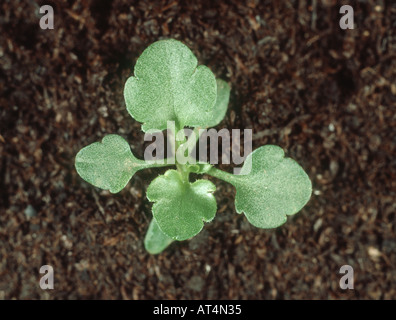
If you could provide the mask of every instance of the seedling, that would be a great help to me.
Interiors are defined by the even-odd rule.
[[[122,190],[137,171],[142,169],[176,165],[176,169],[170,169],[153,180],[147,190],[147,198],[153,203],[152,210],[153,217],[144,240],[146,250],[153,254],[161,253],[173,240],[182,241],[193,237],[201,231],[205,223],[214,219],[217,209],[214,193],[217,187],[208,179],[200,179],[190,182],[190,173],[210,175],[230,183],[236,188],[235,206],[237,213],[244,213],[248,221],[255,226],[264,229],[275,228],[285,223],[288,215],[296,214],[308,201],[312,191],[310,179],[304,171],[294,160],[285,157],[283,150],[279,146],[269,145],[260,147],[247,156],[241,171],[238,175],[219,170],[209,163],[195,163],[195,159],[182,163],[176,159],[175,163],[164,158],[162,163],[150,160],[140,160],[133,155],[128,142],[118,135],[106,135],[102,141],[89,145],[78,152],[75,162],[76,170],[83,179],[95,186],[116,193]],[[178,41],[172,39],[158,41],[149,46],[137,60],[134,71],[134,75],[127,80],[124,90],[124,95],[128,112],[136,120],[142,124],[141,128],[143,132],[158,132],[166,129],[169,121],[174,123],[174,132],[169,133],[174,136],[186,127],[197,129],[216,126],[224,118],[229,100],[230,88],[226,82],[215,78],[214,74],[205,66],[197,66],[197,59],[188,47]],[[176,140],[176,149],[186,151],[185,146],[192,142],[184,136]]]

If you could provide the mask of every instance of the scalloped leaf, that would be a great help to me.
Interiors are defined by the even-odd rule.
[[[216,79],[217,89],[217,97],[215,105],[212,112],[212,117],[211,121],[208,122],[207,127],[213,127],[217,125],[223,120],[225,115],[227,111],[229,101],[230,93],[230,87],[227,82],[221,79]]]
[[[147,197],[150,201],[155,202],[152,208],[153,216],[162,232],[171,238],[180,241],[188,239],[199,233],[202,229],[205,222],[209,222],[214,218],[217,208],[216,200],[213,194],[216,188],[214,184],[207,180],[198,180],[193,183],[183,181],[178,171],[174,170],[168,170],[162,175],[153,180],[149,186],[146,193]]]
[[[174,240],[166,235],[159,229],[158,225],[155,220],[156,219],[152,219],[148,229],[144,240],[144,244],[147,251],[151,254],[158,254],[160,253],[170,245]]]
[[[284,151],[280,147],[272,145],[267,145],[257,149],[247,157],[239,175],[233,177],[230,182],[236,187],[235,207],[238,213],[244,213],[250,223],[259,228],[275,228],[285,223],[288,215],[292,215],[301,210],[310,198],[312,191],[312,187],[311,182],[308,176],[299,164],[292,159],[284,157]]]
[[[217,90],[215,77],[207,66],[197,66],[197,59],[188,47],[179,41],[173,39],[156,41],[148,47],[137,60],[134,71],[135,76],[130,77],[125,84],[124,93],[127,110],[133,118],[142,123],[142,131],[166,129],[167,121],[176,121],[180,127],[189,126],[194,127],[198,126],[205,127],[212,118],[212,111],[216,102]]]
[[[123,189],[136,171],[148,167],[147,163],[134,157],[129,146],[128,142],[118,135],[106,135],[101,142],[96,142],[89,145],[80,150],[76,156],[75,162],[75,166],[78,173],[84,180],[99,188],[108,190],[113,193],[117,193]]]

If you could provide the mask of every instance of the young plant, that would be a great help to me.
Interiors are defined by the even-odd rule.
[[[205,174],[221,179],[231,184],[236,188],[235,206],[237,213],[244,213],[249,222],[259,228],[275,228],[285,223],[288,215],[296,214],[308,201],[312,192],[310,179],[301,167],[293,160],[285,157],[283,150],[279,146],[269,145],[260,147],[247,156],[240,173],[236,175],[219,170],[209,163],[197,163],[190,157],[188,162],[166,159],[162,161],[140,160],[133,155],[128,142],[118,135],[106,135],[102,141],[91,144],[79,151],[75,160],[75,166],[78,173],[83,179],[95,186],[116,193],[123,189],[137,171],[142,169],[176,165],[176,169],[170,169],[153,180],[147,190],[147,198],[153,203],[152,210],[153,217],[144,240],[146,250],[153,254],[161,253],[173,240],[182,241],[195,236],[201,231],[205,222],[210,222],[215,217],[217,206],[214,194],[216,187],[211,181],[202,178],[190,183],[190,173]],[[170,120],[175,124],[169,135],[174,136],[187,126],[197,129],[216,126],[224,118],[229,100],[230,88],[226,82],[215,78],[214,74],[205,66],[197,66],[197,59],[188,47],[178,41],[172,39],[158,41],[149,46],[137,60],[134,71],[134,75],[127,80],[124,90],[124,95],[128,112],[136,120],[142,124],[141,129],[145,132],[158,132],[168,128],[167,124]],[[190,139],[177,135],[175,149],[186,151],[186,145],[191,145]]]

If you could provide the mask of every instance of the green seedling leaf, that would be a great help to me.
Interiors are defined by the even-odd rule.
[[[299,164],[290,158],[285,158],[282,148],[272,145],[267,145],[257,149],[247,157],[239,175],[233,175],[213,168],[207,173],[220,178],[234,185],[236,189],[235,206],[238,213],[244,213],[250,223],[259,228],[275,228],[283,224],[287,221],[287,215],[292,215],[298,212],[307,203],[310,198],[312,190],[311,181]]]
[[[160,253],[171,244],[174,240],[166,235],[159,229],[158,225],[155,220],[156,219],[152,219],[145,237],[144,242],[145,248],[149,253],[154,254],[158,254]]]
[[[217,87],[217,97],[215,105],[212,112],[212,118],[210,122],[208,123],[207,127],[214,127],[220,123],[223,120],[227,110],[229,101],[230,93],[230,87],[226,81],[220,79],[216,79]]]
[[[76,156],[75,163],[76,170],[81,177],[88,182],[97,187],[108,190],[113,193],[117,193],[123,189],[136,171],[150,166],[144,162],[134,157],[131,151],[129,144],[121,137],[117,135],[108,135],[103,138],[102,142],[96,142],[91,144],[80,150]]]
[[[280,147],[272,145],[267,145],[257,149],[249,155],[245,161],[246,166],[242,167],[239,181],[236,185],[236,191],[235,205],[238,213],[244,212],[250,223],[259,228],[274,228],[279,226],[287,221],[286,215],[292,215],[300,211],[310,198],[312,191],[311,181],[308,176],[299,164],[292,159],[284,157],[284,151]]]
[[[133,118],[142,123],[142,131],[166,129],[167,121],[175,121],[181,128],[185,126],[199,127],[206,127],[213,117],[212,111],[216,102],[217,90],[215,77],[208,67],[202,65],[197,67],[197,59],[188,47],[179,41],[171,39],[158,41],[149,46],[137,60],[134,72],[135,76],[129,78],[125,84],[124,93],[127,110]]]
[[[188,239],[196,235],[202,230],[204,222],[209,222],[214,218],[217,208],[216,201],[213,194],[216,188],[214,184],[207,180],[198,180],[193,183],[183,181],[179,172],[175,170],[168,170],[165,174],[158,177],[152,181],[147,190],[147,197],[150,201],[155,202],[152,208],[153,216],[162,232],[171,238],[180,241]]]

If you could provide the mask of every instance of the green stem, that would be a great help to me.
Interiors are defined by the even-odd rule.
[[[178,163],[176,164],[179,174],[180,172],[181,178],[182,176],[182,181],[185,183],[189,183],[189,175],[190,171],[189,171],[187,166]]]
[[[182,178],[182,181],[185,183],[189,183],[189,173],[190,173],[186,165],[181,164],[177,162],[177,155],[176,157],[179,148],[182,144],[186,142],[186,138],[184,137],[185,138],[181,141],[175,139],[176,143],[175,154],[175,160],[177,169],[179,173]],[[176,129],[177,130],[174,136],[176,137],[176,135],[181,129],[180,130],[177,126]]]
[[[199,139],[201,134],[199,132],[199,128],[194,128],[195,139],[191,139],[191,136],[187,141],[187,139],[184,135],[184,139],[181,141],[176,140],[175,152],[177,153],[178,150],[181,145],[185,150],[185,152],[188,152],[190,148],[194,146],[197,142]],[[176,166],[178,171],[182,178],[183,182],[188,183],[189,181],[189,175],[190,173],[189,164],[195,165],[196,161],[196,159],[192,158],[190,154],[187,155],[189,159],[185,165],[181,164],[177,162],[177,157],[176,160]],[[176,127],[176,132],[179,132],[179,128],[181,130],[177,125]],[[177,133],[173,133],[175,138],[176,134]],[[176,158],[176,153],[175,156]]]
[[[234,185],[238,178],[239,177],[235,175],[221,170],[214,167],[213,167],[205,173],[207,173],[207,174],[222,180],[231,184]]]

